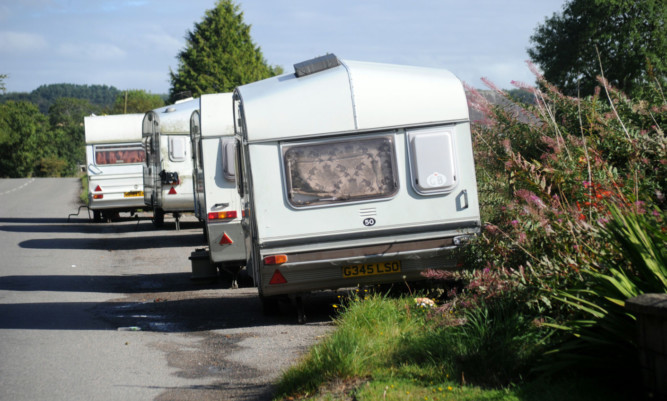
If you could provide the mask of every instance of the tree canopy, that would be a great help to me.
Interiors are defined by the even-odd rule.
[[[113,114],[143,113],[163,106],[165,102],[163,98],[159,95],[149,93],[144,90],[128,90],[120,93],[116,98],[110,113]]]
[[[51,148],[45,145],[50,144],[49,138],[50,132],[47,119],[34,104],[27,102],[19,102],[9,101],[0,105],[0,177],[8,177],[15,178],[32,176],[40,159],[47,157]]]
[[[0,104],[11,100],[16,101],[27,101],[37,105],[40,111],[45,114],[57,99],[65,97],[70,98],[84,99],[89,101],[93,105],[98,106],[102,109],[106,108],[110,109],[118,95],[122,92],[113,86],[101,85],[89,85],[69,84],[63,83],[61,84],[55,84],[41,85],[36,89],[29,93],[23,92],[11,92],[0,96]]]
[[[186,47],[177,56],[179,63],[177,72],[170,71],[171,86],[170,91],[170,101],[175,101],[178,93],[189,91],[194,96],[209,93],[230,92],[237,86],[263,79],[282,73],[282,68],[269,66],[266,62],[259,47],[254,44],[250,35],[250,26],[243,22],[243,13],[239,11],[239,7],[230,0],[219,0],[213,9],[207,10],[202,21],[195,24],[195,29],[186,35]]]
[[[562,13],[556,13],[537,28],[531,39],[532,47],[528,49],[529,56],[544,72],[545,79],[561,88],[567,94],[576,95],[579,87],[582,95],[591,94],[597,84],[596,79],[601,73],[614,86],[630,93],[647,81],[663,80],[667,74],[667,27],[665,23],[667,11],[664,0],[570,0],[564,6]]]

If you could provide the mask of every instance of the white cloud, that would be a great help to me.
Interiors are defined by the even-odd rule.
[[[47,46],[47,41],[42,35],[29,33],[10,31],[0,31],[0,53],[9,53],[13,54],[20,53],[27,53],[43,49]]]
[[[58,46],[57,51],[58,54],[64,57],[88,61],[118,61],[126,58],[127,54],[124,50],[113,44],[99,43],[87,43],[83,44],[65,43]]]
[[[185,39],[178,39],[164,32],[152,32],[144,34],[142,43],[146,44],[155,52],[166,52],[174,55],[178,53],[181,49],[185,47]]]

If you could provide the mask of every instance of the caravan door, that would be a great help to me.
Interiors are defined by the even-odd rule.
[[[158,198],[161,194],[159,177],[160,157],[159,130],[159,119],[156,113],[150,111],[145,114],[142,125],[142,140],[146,155],[143,169],[144,201],[145,205],[155,208],[158,203]]]
[[[204,199],[205,195],[204,190],[204,186],[202,146],[200,123],[200,112],[196,110],[191,114],[190,125],[190,131],[192,152],[193,168],[193,182],[194,204],[194,212],[196,217],[201,221],[205,221],[207,210],[205,210],[205,204]]]

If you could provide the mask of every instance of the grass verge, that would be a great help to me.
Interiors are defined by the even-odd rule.
[[[301,362],[285,372],[277,387],[276,400],[554,400],[622,400],[622,395],[592,375],[550,379],[531,377],[529,370],[542,350],[539,331],[518,320],[507,306],[489,306],[467,315],[467,323],[457,326],[445,326],[431,318],[432,308],[417,305],[412,297],[393,298],[377,295],[371,295],[364,297],[357,297],[339,308],[343,311],[334,321],[338,328],[323,341],[315,345]]]

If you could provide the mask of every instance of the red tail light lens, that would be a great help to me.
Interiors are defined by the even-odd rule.
[[[230,219],[236,218],[238,214],[237,211],[228,211],[224,212],[212,212],[208,213],[208,219],[209,221],[213,220]]]
[[[265,265],[276,265],[286,263],[288,259],[287,255],[281,254],[277,255],[266,256],[263,260]]]

